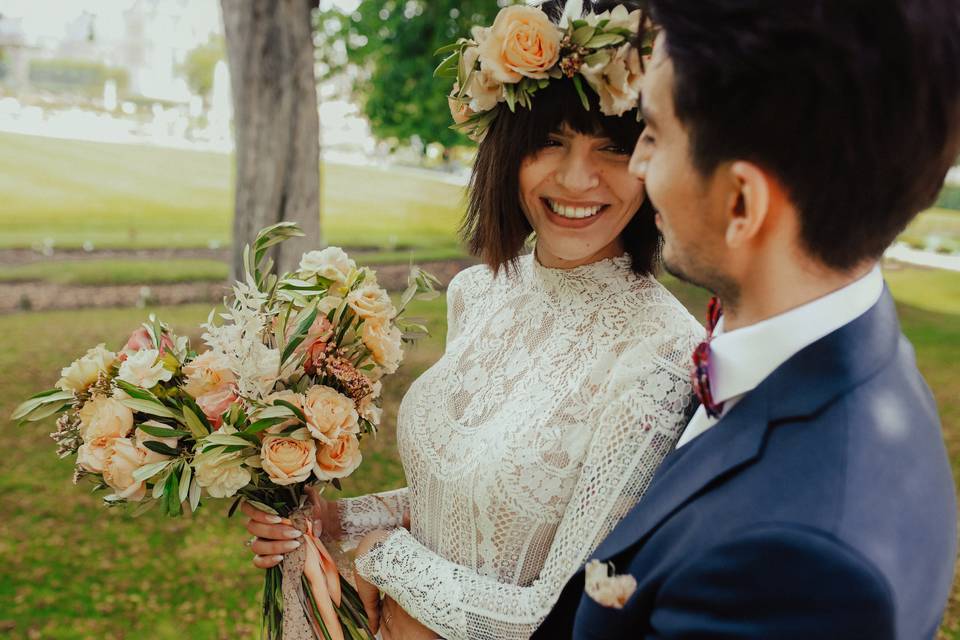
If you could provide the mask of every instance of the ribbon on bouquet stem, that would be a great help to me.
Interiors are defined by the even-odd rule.
[[[282,591],[284,600],[282,635],[283,640],[311,640],[324,637],[317,624],[322,624],[331,640],[345,640],[336,608],[340,606],[342,597],[339,572],[331,554],[314,533],[311,519],[300,510],[290,517],[291,524],[303,532],[302,543],[298,549],[285,555],[282,567],[283,575]],[[320,621],[316,621],[309,595],[315,603],[320,616]],[[301,577],[305,577],[310,589],[310,595],[304,593]]]

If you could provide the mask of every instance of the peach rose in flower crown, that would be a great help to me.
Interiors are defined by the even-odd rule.
[[[514,5],[501,9],[490,29],[473,31],[475,36],[482,35],[482,41],[478,43],[478,52],[482,69],[491,73],[493,79],[501,83],[518,83],[523,77],[542,79],[549,77],[551,69],[558,63],[562,33],[558,27],[552,23],[546,14],[537,8],[520,5]]]
[[[261,447],[261,462],[264,470],[275,484],[282,485],[288,485],[307,480],[315,465],[316,444],[305,431],[301,430],[288,436],[269,435],[264,438]]]
[[[606,62],[601,61],[593,65],[582,65],[580,72],[600,98],[600,111],[607,115],[620,115],[637,107],[643,79],[643,72],[638,50],[629,44],[625,44],[610,54]]]
[[[316,459],[316,465],[314,469],[315,476],[320,480],[326,481],[349,476],[362,462],[358,438],[354,434],[344,433],[334,443],[322,445],[317,448]]]
[[[312,436],[324,444],[332,444],[344,433],[359,433],[358,415],[353,400],[345,396],[334,389],[321,385],[316,385],[306,392],[303,402],[303,410],[309,431]]]
[[[117,497],[131,501],[141,501],[145,494],[145,486],[143,481],[136,480],[133,476],[134,472],[144,465],[146,456],[143,451],[137,447],[133,441],[128,438],[118,438],[113,440],[111,448],[106,458],[102,473],[105,483],[115,491]]]

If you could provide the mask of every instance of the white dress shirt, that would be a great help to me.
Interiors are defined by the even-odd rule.
[[[859,317],[876,304],[882,294],[884,285],[878,264],[868,274],[836,291],[791,310],[760,322],[727,333],[723,333],[723,317],[719,321],[710,344],[710,355],[708,375],[714,402],[725,404],[720,418],[709,418],[703,406],[699,407],[676,445],[682,447],[717,423],[744,395],[756,387],[775,370],[797,352]]]

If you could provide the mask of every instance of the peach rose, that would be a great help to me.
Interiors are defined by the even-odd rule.
[[[134,480],[133,473],[144,465],[146,456],[142,450],[137,447],[133,441],[128,438],[117,438],[112,441],[110,450],[106,457],[102,473],[104,480],[115,492],[117,497],[132,501],[141,501],[145,494],[145,486],[143,481]]]
[[[637,49],[628,43],[620,47],[604,62],[599,62],[593,65],[582,65],[580,72],[600,98],[600,111],[607,115],[618,116],[638,107],[643,76],[639,53]]]
[[[80,408],[79,413],[81,437],[85,443],[94,441],[100,438],[110,438],[125,437],[133,427],[133,411],[119,400],[112,397],[102,396],[94,396]]]
[[[491,73],[493,79],[501,83],[517,83],[524,77],[543,79],[549,77],[549,72],[558,62],[562,34],[559,28],[553,24],[545,13],[537,8],[514,4],[501,10],[478,44],[479,55],[482,69]]]
[[[106,462],[107,457],[112,448],[112,443],[116,438],[107,436],[95,438],[89,442],[86,442],[80,446],[77,452],[76,464],[85,471],[93,473],[102,473]]]
[[[61,377],[57,384],[59,388],[66,391],[81,392],[85,390],[96,381],[100,373],[107,373],[116,358],[116,354],[107,350],[104,344],[100,344],[91,349],[83,356],[61,370]]]
[[[388,322],[365,322],[362,328],[361,337],[364,344],[370,351],[376,363],[382,367],[387,374],[391,374],[396,371],[403,356],[401,345],[402,335],[397,327]]]
[[[183,367],[183,372],[187,379],[183,388],[192,397],[197,398],[210,392],[220,390],[236,381],[236,376],[230,367],[229,362],[225,355],[211,350],[201,354],[188,364]]]
[[[310,434],[325,444],[331,444],[344,433],[359,433],[358,415],[352,400],[332,388],[321,385],[316,385],[307,391],[304,397],[303,410]]]
[[[201,409],[208,420],[215,429],[219,428],[222,423],[222,414],[227,411],[238,398],[234,386],[226,386],[203,395],[196,398],[197,406]]]
[[[317,478],[324,481],[347,477],[360,465],[362,458],[359,447],[359,442],[356,436],[352,434],[344,433],[333,443],[318,447],[316,455],[316,465],[313,471]]]
[[[282,485],[288,485],[303,481],[307,479],[315,466],[316,446],[304,429],[288,436],[268,435],[264,438],[261,448],[261,461],[263,468],[275,484]]]
[[[357,315],[365,320],[389,320],[396,314],[396,310],[387,292],[377,285],[365,284],[347,294],[347,304]]]
[[[473,46],[465,48],[461,58],[461,77],[467,79],[466,92],[470,99],[465,111],[470,112],[467,118],[474,113],[484,112],[492,109],[501,101],[505,100],[503,84],[496,79],[491,71],[480,68],[475,68],[479,55],[479,47]]]

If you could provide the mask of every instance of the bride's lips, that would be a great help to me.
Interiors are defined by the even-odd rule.
[[[609,208],[609,205],[600,203],[578,203],[570,206],[590,207],[591,206],[601,206],[600,210],[595,214],[585,218],[570,218],[557,214],[552,208],[546,198],[540,198],[542,208],[545,212],[548,219],[554,225],[567,228],[580,229],[591,225],[601,218]]]

